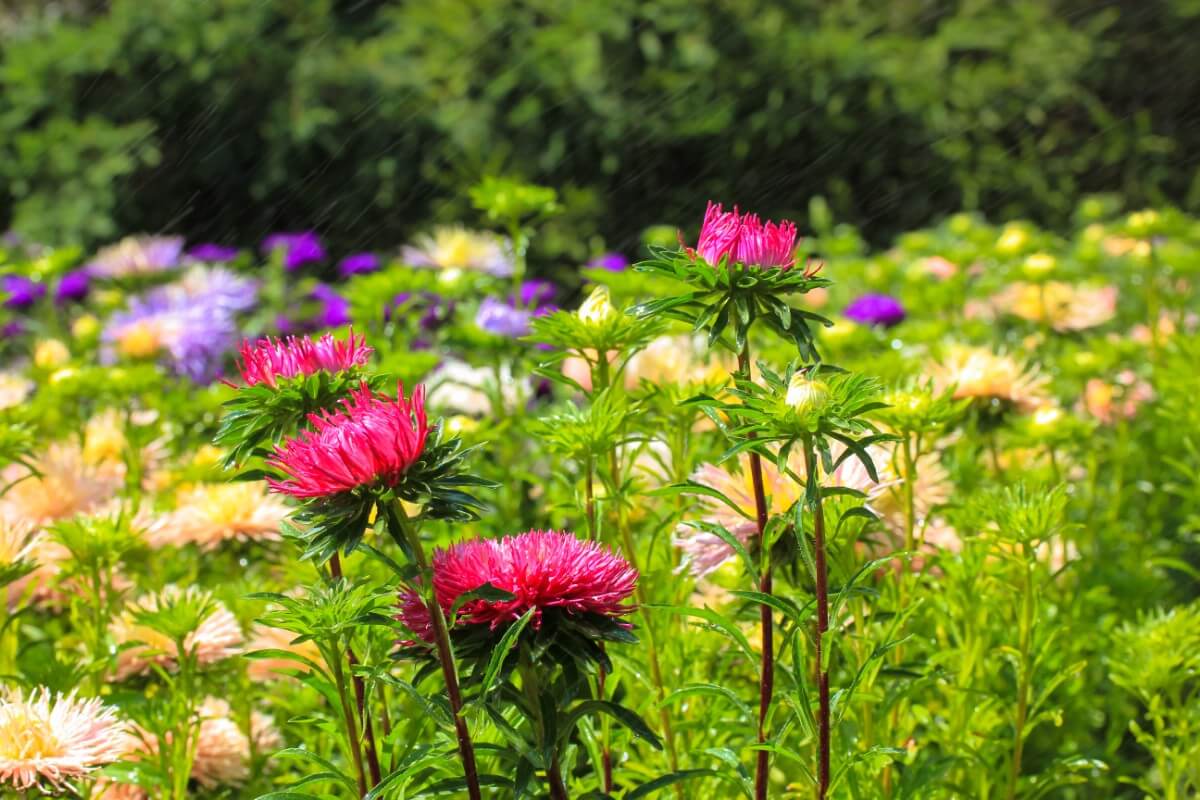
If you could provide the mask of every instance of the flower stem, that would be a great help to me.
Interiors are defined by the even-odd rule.
[[[760,703],[757,736],[758,745],[765,744],[768,736],[767,722],[773,697],[774,680],[773,616],[770,606],[760,603],[761,647],[760,688]],[[751,451],[750,456],[750,469],[755,503],[756,525],[760,546],[766,549],[764,538],[768,515],[761,459],[759,453]],[[763,749],[758,751],[756,758],[755,789],[755,800],[767,800],[769,785],[770,753]],[[758,587],[762,594],[771,595],[773,591],[773,579],[770,555],[766,553]],[[738,357],[738,371],[746,380],[750,379],[750,362],[749,345],[747,342]],[[748,437],[755,438],[752,431]]]
[[[426,604],[430,613],[436,649],[446,685],[449,703],[452,711],[459,749],[463,764],[469,800],[481,800],[481,795],[473,743],[462,710],[463,703],[447,624],[443,610],[434,595]],[[429,576],[431,572],[430,565],[417,531],[413,528],[401,504],[398,500],[395,505],[395,516],[401,523],[401,527],[422,575]],[[430,579],[428,585],[433,586]]]
[[[817,800],[824,800],[828,790],[830,778],[830,713],[829,672],[826,665],[825,636],[829,628],[828,578],[826,556],[825,527],[817,462],[811,438],[804,442],[805,472],[806,479],[812,489],[809,493],[813,500],[813,518],[817,624],[815,651],[818,691],[818,777]]]
[[[367,788],[374,788],[382,779],[373,726],[372,718],[366,706],[365,682],[362,676],[354,674],[353,669],[359,663],[351,646],[347,641],[346,648],[346,655],[350,670],[358,716],[364,729],[367,764],[370,775],[370,784]],[[329,563],[331,575],[335,580],[341,580],[343,576],[339,555],[335,552],[330,558]]]
[[[1028,708],[1031,679],[1030,651],[1034,609],[1032,555],[1027,552],[1022,585],[1022,614],[1019,637],[1019,673],[1012,765],[1008,785],[1007,795],[1008,800],[1015,800],[1022,761],[1024,733]]]

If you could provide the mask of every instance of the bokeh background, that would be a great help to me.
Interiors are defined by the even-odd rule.
[[[337,253],[399,244],[435,221],[476,219],[464,190],[487,173],[503,173],[559,188],[565,211],[549,224],[532,256],[542,272],[607,248],[631,250],[647,225],[693,220],[708,197],[807,222],[809,197],[823,196],[835,218],[857,225],[875,244],[964,208],[997,219],[1025,218],[1054,229],[1067,224],[1084,194],[1119,193],[1127,207],[1173,204],[1194,212],[1200,200],[1200,0],[819,1],[693,0],[426,0],[408,3],[350,0],[5,0],[0,18],[0,224],[43,243],[93,245],[135,232],[172,232],[196,240],[253,246],[271,231],[316,229]]]

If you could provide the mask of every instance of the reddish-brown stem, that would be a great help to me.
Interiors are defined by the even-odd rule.
[[[824,800],[827,794],[830,777],[830,714],[829,673],[825,666],[824,637],[829,628],[828,607],[828,585],[824,518],[819,488],[814,494],[813,518],[817,624],[815,643],[815,653],[818,690],[818,774],[817,799]],[[805,442],[806,480],[818,482],[817,465],[811,442]]]
[[[774,680],[773,616],[770,606],[763,603],[760,607],[761,637],[760,703],[757,737],[759,745],[765,744],[768,736],[767,723],[773,696]],[[756,524],[760,547],[767,548],[764,536],[768,518],[768,513],[761,460],[759,453],[751,452],[750,457],[750,468],[755,502]],[[769,787],[770,753],[764,749],[758,751],[756,758],[755,800],[767,800]],[[765,558],[765,565],[759,579],[759,592],[769,595],[774,590],[769,552]],[[748,344],[739,355],[739,371],[746,377],[750,377]]]

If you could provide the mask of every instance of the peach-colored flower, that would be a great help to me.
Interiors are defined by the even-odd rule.
[[[1078,404],[1081,409],[1105,425],[1110,425],[1121,419],[1130,419],[1135,416],[1140,405],[1153,399],[1155,395],[1151,386],[1138,378],[1132,371],[1126,370],[1119,374],[1115,383],[1110,383],[1098,378],[1089,379]]]
[[[936,453],[927,453],[915,460],[916,479],[913,485],[914,534],[919,538],[922,530],[927,530],[942,523],[930,518],[936,508],[948,502],[953,490],[949,474]],[[893,535],[902,538],[907,524],[907,494],[904,481],[898,480],[890,484],[885,492],[872,502],[872,507]]]
[[[307,641],[296,644],[292,642],[298,635],[290,631],[268,626],[260,626],[255,628],[245,648],[247,653],[264,650],[281,650],[297,654],[317,663],[321,662],[320,650],[313,641]],[[308,672],[308,667],[300,662],[282,657],[249,659],[247,673],[252,680],[259,681],[276,680],[293,671]]]
[[[922,259],[916,263],[916,267],[921,274],[927,275],[942,281],[948,280],[957,274],[959,268],[956,264],[940,256],[932,256]]]
[[[714,464],[702,464],[692,476],[692,481],[721,491],[741,510],[740,514],[719,499],[701,495],[697,497],[699,508],[696,513],[703,522],[722,526],[745,545],[757,534],[754,493],[748,455],[740,460],[740,474],[734,474]],[[713,572],[734,555],[732,548],[717,535],[683,521],[677,527],[673,543],[683,551],[684,562],[679,569],[687,568],[697,579]],[[852,456],[842,461],[831,475],[822,476],[822,485],[855,489],[866,494],[868,505],[880,497],[895,480],[891,456],[885,449],[876,447],[869,451],[881,482],[873,481],[860,461]],[[803,497],[804,487],[789,475],[780,472],[771,461],[764,459],[762,465],[764,487],[769,515],[781,514]],[[788,467],[803,480],[805,471],[801,454],[793,452]],[[841,448],[835,447],[832,453],[835,463],[841,454]]]
[[[33,382],[18,373],[10,372],[0,372],[0,410],[14,407],[24,402],[32,391],[34,386]]]
[[[1159,317],[1157,325],[1157,334],[1160,339],[1168,339],[1176,334],[1180,326],[1164,311]],[[1140,344],[1150,344],[1153,338],[1150,326],[1146,324],[1138,324],[1131,329],[1129,338]],[[1188,312],[1183,319],[1183,329],[1188,332],[1195,330],[1200,320],[1200,316],[1193,312]]]
[[[147,540],[153,548],[168,545],[180,547],[193,542],[206,551],[214,549],[224,542],[232,540],[257,541],[280,539],[280,527],[290,508],[278,495],[269,494],[262,483],[245,481],[219,484],[201,484],[180,492],[177,509],[162,516],[147,529]]]
[[[1052,281],[1042,284],[1014,283],[991,299],[996,309],[1032,322],[1044,323],[1059,332],[1083,330],[1101,325],[1113,318],[1116,312],[1117,288],[1112,286],[1090,287],[1073,285],[1062,282]]]
[[[1037,371],[1022,364],[1010,355],[994,353],[981,348],[957,346],[951,348],[941,362],[930,369],[937,391],[953,390],[955,398],[1008,402],[1022,410],[1030,410],[1040,405],[1044,398],[1048,379]]]
[[[97,510],[114,498],[120,486],[120,481],[88,464],[78,446],[64,443],[50,445],[34,462],[40,475],[31,475],[24,467],[13,465],[3,471],[2,480],[7,483],[16,482],[0,501],[0,512],[11,519],[25,522],[35,527],[43,527],[57,520]]]
[[[732,360],[708,349],[702,336],[666,335],[654,339],[643,349],[630,358],[623,372],[623,385],[628,391],[636,390],[642,382],[657,387],[687,387],[723,385],[734,368]],[[563,360],[562,369],[563,374],[580,384],[586,391],[592,391],[591,367],[583,358],[572,356]],[[607,355],[610,366],[615,370],[619,354],[611,350]],[[596,353],[589,352],[589,357],[595,361]]]
[[[257,712],[252,713],[250,723],[250,737],[239,727],[226,701],[211,697],[206,699],[200,710],[201,721],[191,776],[201,786],[210,790],[220,786],[238,786],[249,777],[249,762],[251,751],[251,736],[258,751],[276,750],[282,741],[271,717]]]
[[[148,671],[153,663],[172,670],[177,666],[180,655],[175,641],[162,633],[138,622],[135,617],[135,611],[154,611],[160,607],[160,598],[168,599],[180,596],[183,592],[201,594],[200,590],[194,587],[185,590],[170,586],[159,595],[148,595],[140,599],[113,622],[110,632],[119,649],[115,679],[120,680]],[[243,634],[235,616],[219,602],[214,601],[208,614],[184,640],[185,652],[193,654],[198,664],[205,665],[236,655],[243,644]]]
[[[26,695],[11,690],[0,701],[0,782],[18,791],[28,790],[43,781],[51,787],[61,787],[64,781],[84,776],[96,767],[120,759],[126,745],[115,711],[96,699],[84,700],[73,693],[53,698],[48,688],[39,688]]]
[[[10,520],[0,515],[0,566],[12,565],[19,561],[33,561],[33,551],[39,538],[28,523]]]

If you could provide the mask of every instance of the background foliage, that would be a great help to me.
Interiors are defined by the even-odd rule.
[[[565,210],[540,243],[547,254],[583,257],[600,236],[614,247],[629,246],[647,224],[689,218],[697,197],[750,198],[762,212],[805,218],[804,197],[825,195],[838,218],[860,224],[876,242],[960,207],[1060,226],[1085,192],[1121,191],[1131,202],[1200,206],[1200,133],[1193,101],[1200,90],[1200,4],[1193,0],[1021,0],[1013,2],[906,0],[888,3],[742,0],[613,0],[609,2],[450,0],[397,4],[368,0],[80,0],[58,3],[21,0],[0,14],[0,220],[40,241],[91,243],[131,230],[174,230],[201,239],[252,242],[270,230],[315,227],[344,247],[397,243],[431,221],[464,217],[460,185],[499,170],[562,188]]]

